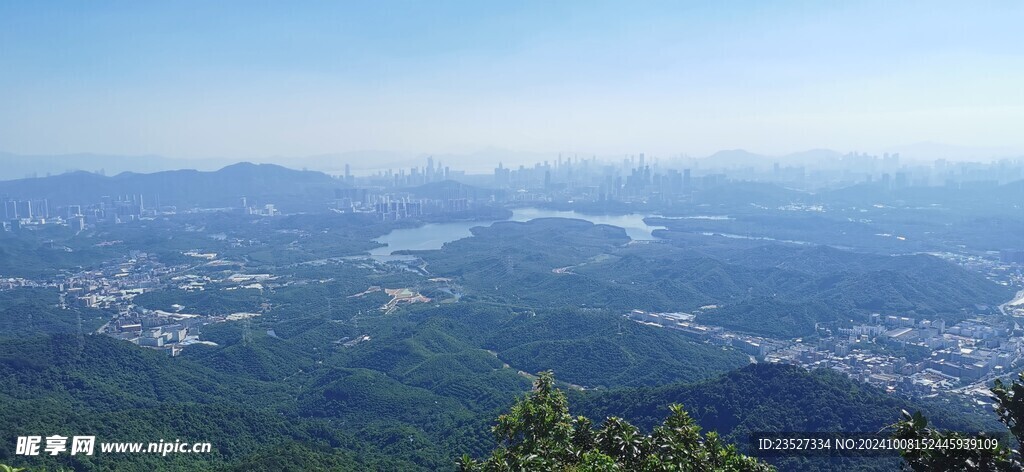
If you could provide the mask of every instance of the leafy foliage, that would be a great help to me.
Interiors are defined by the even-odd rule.
[[[974,416],[973,410],[944,402],[919,400],[913,403],[829,370],[807,371],[797,366],[773,364],[753,364],[706,381],[694,384],[679,384],[603,391],[569,392],[576,412],[593,419],[614,416],[624,417],[641,428],[653,428],[661,422],[661,415],[671,404],[683,404],[696,422],[705,429],[716,431],[725,441],[737,444],[742,451],[749,443],[750,434],[757,432],[828,432],[833,431],[874,433],[886,427],[903,408],[924,408],[948,427],[960,430],[987,429],[999,425],[994,421],[970,421]],[[781,457],[767,459],[781,469],[812,470],[892,470],[899,462],[893,458],[847,458],[843,461],[830,461],[822,459]]]
[[[51,468],[64,467],[80,470],[190,469],[230,464],[282,443],[297,442],[318,450],[326,448],[330,456],[354,469],[368,468],[382,460],[399,468],[415,467],[398,459],[384,459],[379,451],[342,430],[328,427],[321,421],[288,414],[287,401],[293,394],[284,383],[267,382],[219,372],[186,359],[171,359],[162,354],[103,336],[57,336],[49,338],[38,337],[0,342],[0,424],[7,425],[0,433],[1,442],[14,445],[16,436],[56,434],[71,435],[95,435],[99,441],[153,441],[178,438],[192,442],[210,441],[214,450],[211,454],[179,455],[164,457],[142,454],[33,457],[30,466]],[[18,465],[27,461],[24,457],[11,456],[13,449],[1,448],[0,461]]]
[[[1011,449],[1003,438],[997,448],[973,447],[915,448],[901,451],[908,466],[916,472],[938,470],[987,471],[1015,471],[1024,469],[1019,451]],[[1017,444],[1024,444],[1024,373],[1020,373],[1019,378],[1008,384],[1000,379],[996,380],[991,390],[995,404],[995,411],[999,419],[1009,430]],[[967,440],[981,440],[990,439],[989,435],[984,432],[973,435],[964,434],[953,431],[942,431],[928,426],[928,419],[919,411],[911,414],[904,410],[899,421],[894,426],[893,438],[918,441],[927,440],[944,443]]]
[[[554,375],[549,371],[539,375],[532,393],[516,403],[507,414],[500,415],[493,430],[500,444],[489,458],[479,463],[465,455],[459,464],[462,471],[559,470],[688,471],[770,471],[772,467],[737,452],[734,446],[723,444],[714,432],[704,435],[680,405],[672,405],[670,416],[648,436],[626,421],[615,417],[607,418],[599,429],[594,430],[586,417],[570,417],[566,396],[554,386]]]
[[[943,470],[974,471],[1015,471],[1021,469],[1021,465],[1015,457],[1013,452],[1004,445],[993,449],[979,447],[923,447],[906,450],[901,453],[910,469],[916,472]],[[986,434],[970,435],[957,432],[944,432],[928,427],[927,419],[918,411],[913,414],[903,411],[900,420],[894,427],[893,438],[912,441],[919,444],[923,441],[929,441],[940,444],[971,439],[987,439]]]

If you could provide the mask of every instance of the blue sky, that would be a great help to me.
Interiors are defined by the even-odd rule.
[[[37,154],[82,152],[250,158],[309,155],[371,149],[434,153],[470,152],[490,147],[537,152],[704,154],[731,147],[776,154],[813,148],[871,151],[920,141],[1024,149],[1024,2],[611,2],[421,1],[399,2],[24,2],[0,2],[0,150]]]

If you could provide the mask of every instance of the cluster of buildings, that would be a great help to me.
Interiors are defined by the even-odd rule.
[[[170,288],[186,291],[202,291],[216,283],[216,289],[230,290],[241,289],[263,290],[266,284],[274,284],[275,277],[269,274],[252,274],[236,273],[217,278],[187,273],[193,264],[165,265],[146,252],[131,250],[122,259],[109,261],[96,268],[63,274],[46,280],[36,280],[21,278],[0,278],[0,291],[25,287],[40,287],[58,290],[64,308],[74,304],[80,307],[104,310],[112,314],[112,318],[98,329],[97,333],[128,341],[140,346],[163,351],[172,356],[178,355],[185,347],[195,344],[214,344],[200,339],[199,332],[201,326],[211,323],[242,320],[263,314],[243,312],[208,314],[195,314],[183,312],[184,306],[172,304],[171,311],[149,309],[135,305],[135,297],[149,291]],[[201,260],[207,260],[206,264],[215,266],[223,262],[216,258],[217,254],[188,250],[185,254]],[[118,240],[100,244],[121,244]]]
[[[197,342],[197,337],[188,338],[188,325],[181,322],[189,316],[178,317],[174,320],[150,310],[141,311],[134,306],[133,299],[142,293],[163,286],[161,282],[183,268],[168,266],[140,251],[130,251],[128,257],[122,260],[109,262],[97,269],[70,274],[54,284],[61,293],[62,298],[70,303],[76,303],[83,307],[108,310],[118,314],[97,331],[141,346],[161,350],[172,356],[179,354],[182,348],[190,342]]]
[[[975,316],[948,326],[944,320],[917,319],[905,316],[870,314],[865,323],[832,329],[818,327],[812,341],[770,338],[737,333],[721,327],[697,323],[695,315],[687,313],[651,313],[635,310],[625,316],[637,322],[673,329],[694,340],[733,347],[761,361],[793,364],[809,368],[828,368],[890,391],[899,391],[915,395],[927,395],[942,391],[961,393],[987,400],[989,382],[1017,370],[1024,362],[1024,330],[1017,321],[1024,318],[1024,290],[1011,301],[999,307],[975,306]],[[1013,286],[1024,285],[1020,263],[1006,260],[1006,251],[985,256],[965,254],[934,254],[971,270],[984,274],[996,283]],[[715,309],[710,305],[701,309]]]
[[[906,317],[871,315],[871,323],[838,330],[834,336],[830,330],[821,330],[816,344],[794,343],[765,356],[766,361],[797,364],[809,368],[825,367],[843,372],[852,377],[889,390],[901,390],[919,394],[927,394],[977,383],[983,383],[1007,374],[1020,363],[1024,354],[1024,339],[1014,320],[997,315],[981,316],[961,321],[951,326],[940,320],[917,320]],[[887,354],[892,346],[914,349],[927,355],[909,357]]]
[[[129,251],[129,256],[122,260],[109,262],[95,269],[82,271],[67,275],[56,283],[56,287],[69,300],[73,300],[81,306],[91,308],[115,309],[131,302],[134,297],[149,289],[156,287],[163,276],[172,273],[175,269],[160,262],[141,251]]]
[[[1024,360],[1024,333],[1012,318],[999,315],[978,316],[949,326],[942,320],[917,320],[910,317],[871,315],[868,323],[832,330],[820,328],[812,341],[768,338],[733,332],[724,328],[697,323],[692,313],[650,313],[634,310],[624,316],[637,322],[672,329],[694,340],[733,347],[759,361],[799,365],[808,369],[827,368],[890,391],[899,391],[916,395],[927,395],[942,391],[975,392],[970,387],[988,383],[995,378],[1007,375]],[[903,355],[911,350],[918,355]]]
[[[354,186],[358,184],[373,188],[402,188],[413,187],[431,183],[449,180],[461,180],[466,178],[466,172],[462,170],[456,170],[444,165],[439,161],[435,164],[434,157],[427,157],[425,166],[417,166],[406,169],[392,169],[380,170],[371,175],[358,178],[351,174],[350,166],[346,163],[343,178],[346,183]]]
[[[109,223],[118,224],[175,212],[177,208],[173,206],[148,206],[142,194],[105,196],[98,202],[88,204],[71,204],[53,207],[47,199],[35,200],[4,200],[2,229],[7,231],[34,228],[46,225],[67,226],[77,232],[96,225]],[[281,213],[274,203],[263,203],[258,205],[243,196],[238,207],[243,214],[261,216],[279,216]],[[224,208],[215,209],[198,209],[192,211],[220,211]]]
[[[145,216],[151,216],[157,212],[146,207],[142,195],[103,196],[98,203],[86,205],[74,204],[52,207],[47,199],[33,200],[17,200],[11,199],[4,201],[4,211],[3,230],[13,230],[48,225],[58,225],[71,227],[74,231],[82,231],[89,225],[104,223],[118,223],[136,220]]]
[[[715,187],[728,181],[769,182],[807,190],[834,188],[866,183],[892,190],[909,187],[940,186],[959,188],[993,186],[1024,178],[1024,161],[1007,159],[985,163],[953,162],[941,159],[930,162],[903,161],[898,153],[877,155],[857,153],[819,155],[812,153],[774,158],[730,150],[708,158],[694,158],[682,155],[653,158],[642,153],[611,159],[573,155],[527,165],[507,166],[501,163],[489,173],[470,174],[449,167],[429,156],[424,164],[406,169],[380,170],[371,175],[354,176],[346,163],[344,173],[336,177],[347,185],[336,191],[336,211],[373,213],[385,221],[472,209],[476,205],[497,202],[537,203],[548,202],[638,203],[655,202],[667,204],[692,202],[694,192]],[[81,230],[90,225],[107,222],[124,222],[160,213],[160,205],[150,208],[141,195],[104,196],[98,203],[53,208],[48,200],[3,199],[3,228],[11,229],[40,224],[62,224]],[[467,191],[453,185],[435,196],[413,195],[410,189],[453,181],[474,187],[477,191]],[[256,205],[242,197],[241,210],[250,215],[273,216],[280,214],[273,204]],[[1003,261],[1024,264],[1024,254],[1019,249],[1003,251]]]
[[[280,211],[276,208],[275,204],[269,203],[261,205],[256,205],[249,202],[248,198],[243,196],[240,199],[241,208],[243,213],[248,215],[267,216],[271,217],[280,215]]]
[[[550,201],[556,196],[569,200],[602,202],[613,201],[631,202],[646,201],[651,199],[670,201],[684,199],[695,189],[719,184],[725,181],[725,174],[714,173],[693,179],[690,168],[680,169],[663,167],[649,162],[642,152],[639,157],[629,156],[620,163],[599,162],[596,157],[581,159],[577,157],[564,159],[560,155],[557,161],[537,163],[530,167],[521,165],[516,168],[508,168],[501,164],[493,170],[493,181],[485,184],[500,189],[515,189],[508,196],[509,200],[521,202]]]
[[[203,342],[198,340],[198,336],[189,336],[187,327],[180,325],[153,326],[149,327],[139,323],[134,323],[126,320],[124,324],[117,326],[116,331],[108,332],[110,336],[127,341],[140,346],[163,351],[170,356],[178,356],[186,345]]]
[[[505,190],[495,195],[498,200],[516,202],[572,201],[577,202],[685,202],[692,198],[693,192],[717,186],[729,180],[777,183],[788,187],[806,189],[834,188],[866,183],[890,190],[896,190],[909,187],[938,186],[961,188],[997,185],[1024,178],[1024,160],[1005,160],[987,163],[952,162],[942,159],[931,162],[913,162],[902,160],[898,153],[877,155],[857,153],[819,155],[813,153],[775,158],[754,155],[740,151],[728,151],[707,159],[678,156],[652,158],[642,153],[617,159],[558,155],[557,159],[510,166],[500,163],[488,174],[471,174],[435,164],[432,158],[427,158],[427,165],[406,169],[378,171],[375,175],[354,177],[346,167],[344,181],[354,187],[393,190],[450,180],[483,188]]]
[[[455,184],[434,190],[432,197],[418,197],[408,192],[369,188],[356,188],[336,189],[335,194],[334,210],[343,213],[356,213],[371,214],[383,221],[392,221],[434,215],[441,215],[468,211],[477,207],[485,198],[472,191],[467,187],[459,184]]]
[[[67,224],[76,225],[84,228],[84,220],[77,215],[69,215],[67,221],[56,215],[51,217],[48,199],[32,200],[20,200],[8,199],[3,201],[3,215],[2,230],[18,230],[25,226],[34,226],[50,224]]]
[[[956,187],[996,185],[1024,177],[1024,163],[1017,161],[1002,161],[988,164],[952,163],[940,159],[932,163],[903,163],[898,153],[878,156],[850,152],[837,158],[804,162],[799,159],[777,160],[750,155],[738,157],[725,156],[720,159],[698,159],[683,157],[652,159],[642,153],[625,157],[620,161],[575,157],[535,163],[532,167],[521,165],[515,168],[498,165],[489,180],[467,175],[468,182],[489,187],[514,190],[507,196],[511,200],[552,201],[557,199],[599,202],[615,201],[628,203],[653,201],[668,203],[690,200],[694,191],[718,186],[729,180],[778,183],[789,187],[811,189],[869,183],[893,190],[914,186],[939,186]]]
[[[97,268],[66,274],[47,280],[32,280],[21,278],[10,278],[0,279],[0,290],[27,287],[44,287],[59,291],[62,306],[66,308],[73,304],[83,308],[102,309],[116,314],[109,322],[99,328],[98,332],[132,342],[141,346],[163,350],[170,355],[177,355],[185,345],[199,341],[196,336],[189,336],[190,319],[197,316],[163,313],[158,311],[137,309],[132,302],[135,297],[145,292],[162,286],[162,281],[183,268],[165,265],[141,251],[129,251],[128,256],[120,260],[110,261]]]
[[[49,218],[49,207],[47,199],[35,200],[17,200],[9,199],[4,201],[4,214],[5,220],[20,219],[44,219]]]

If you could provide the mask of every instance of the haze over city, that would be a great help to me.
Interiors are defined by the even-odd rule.
[[[1024,471],[1024,93],[1023,2],[888,1],[430,0],[90,2],[0,0],[0,470],[302,472],[369,471],[726,471],[741,472]]]
[[[904,158],[988,159],[1020,156],[1024,145],[1018,126],[1024,122],[1024,63],[1018,39],[1024,4],[1006,2],[848,2],[731,2],[727,5],[653,1],[637,5],[600,2],[394,2],[318,4],[299,9],[283,4],[184,2],[132,4],[6,2],[0,8],[0,150],[25,155],[83,153],[258,160],[375,150],[406,156],[455,154],[475,156],[524,154],[523,162],[558,153],[609,156],[647,152],[649,156],[705,156],[722,149],[743,149],[773,156],[823,147],[843,152],[902,152]]]

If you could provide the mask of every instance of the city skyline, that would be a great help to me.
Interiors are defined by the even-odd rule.
[[[1024,52],[1020,39],[1024,2],[737,0],[312,1],[297,2],[173,0],[161,2],[0,1],[0,470],[461,470],[732,470],[750,472],[904,470],[1024,470],[1024,362]]]

